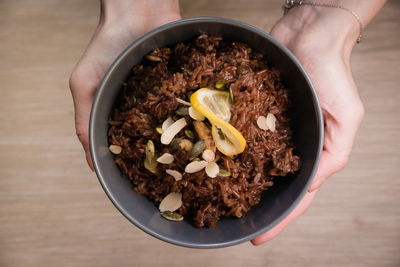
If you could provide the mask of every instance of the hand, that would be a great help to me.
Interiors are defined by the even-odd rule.
[[[156,27],[169,22],[181,19],[179,12],[178,0],[157,1],[155,0],[139,0],[135,1],[113,0],[111,1],[102,1],[102,6],[99,24],[86,50],[72,72],[70,79],[70,87],[74,102],[76,133],[84,149],[89,167],[94,170],[93,164],[90,156],[88,132],[89,120],[91,108],[94,96],[102,78],[110,65],[119,54],[133,41],[148,31]]]
[[[324,118],[325,129],[324,146],[318,170],[309,191],[295,209],[280,223],[272,229],[251,241],[255,245],[263,243],[275,237],[289,224],[309,207],[318,189],[328,177],[344,168],[348,160],[354,139],[363,117],[364,111],[363,106],[358,94],[357,89],[352,77],[350,66],[350,53],[358,34],[356,21],[348,14],[340,10],[330,9],[321,9],[317,15],[314,8],[303,6],[299,8],[293,8],[271,29],[271,35],[281,42],[293,52],[307,71],[317,92]],[[340,21],[347,25],[352,25],[351,27],[339,25],[337,31],[332,25]],[[324,24],[333,21],[333,23]]]

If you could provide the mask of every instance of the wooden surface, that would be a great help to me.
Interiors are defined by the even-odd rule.
[[[400,266],[400,105],[399,76],[400,48],[400,2],[394,0],[387,4],[379,15],[366,30],[363,42],[355,47],[352,59],[353,72],[366,108],[366,116],[358,135],[349,164],[345,170],[333,177],[324,185],[309,211],[273,241],[256,248],[247,243],[232,247],[214,250],[199,250],[183,248],[168,244],[151,237],[129,223],[114,207],[104,193],[94,174],[87,168],[79,142],[75,136],[72,101],[68,87],[68,77],[89,39],[98,21],[99,1],[60,1],[1,0],[0,5],[0,256],[0,266],[241,266]],[[281,0],[271,1],[229,1],[216,0],[212,1],[182,1],[182,13],[184,17],[205,15],[229,17],[245,21],[267,31],[281,15]]]

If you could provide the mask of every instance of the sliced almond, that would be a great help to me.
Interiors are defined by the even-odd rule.
[[[266,120],[266,124],[269,129],[273,132],[276,130],[276,118],[272,113],[268,113]]]
[[[178,134],[187,124],[185,118],[181,118],[173,123],[173,124],[166,129],[161,136],[161,143],[165,145],[171,144],[170,143],[177,133]]]
[[[170,169],[167,169],[166,172],[168,174],[175,178],[176,181],[178,181],[182,180],[182,176],[183,177],[181,173],[178,171]]]
[[[109,149],[112,153],[117,155],[121,153],[122,151],[122,147],[117,145],[111,145],[110,144]]]
[[[188,173],[194,173],[200,171],[206,167],[208,163],[209,162],[203,161],[194,161],[190,163],[185,167],[185,172]]]
[[[174,120],[170,117],[168,117],[163,123],[161,128],[164,133],[174,122]]]
[[[171,211],[171,212],[175,211],[181,207],[182,203],[182,194],[180,193],[173,192],[169,194],[160,202],[159,209],[162,212],[167,211]]]
[[[193,107],[191,106],[188,111],[189,111],[189,116],[194,120],[199,121],[203,121],[205,118],[202,114]]]
[[[206,151],[205,149],[202,155],[202,157],[205,161],[210,162],[214,161],[215,157],[215,153],[211,150],[210,149],[206,149]]]
[[[158,158],[157,157],[157,162],[164,164],[171,164],[174,160],[174,156],[172,154],[168,153],[164,153],[163,155]]]
[[[188,102],[179,98],[176,98],[177,102],[183,104],[184,105],[191,106],[191,103]]]
[[[266,117],[262,116],[259,116],[257,120],[257,124],[260,129],[264,130],[268,130]]]
[[[219,171],[219,167],[217,163],[213,162],[209,162],[205,168],[206,173],[209,177],[214,178],[218,175]]]

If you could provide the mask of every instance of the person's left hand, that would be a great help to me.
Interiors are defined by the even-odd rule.
[[[284,220],[267,232],[252,240],[253,245],[261,244],[275,237],[282,231],[295,219],[307,210],[314,198],[319,188],[328,177],[344,168],[349,158],[356,133],[363,118],[364,110],[355,84],[352,77],[350,66],[350,54],[357,35],[357,26],[355,31],[350,27],[353,25],[358,26],[352,17],[331,9],[322,10],[325,14],[316,13],[312,8],[304,7],[292,10],[272,28],[271,35],[281,42],[293,52],[302,64],[312,81],[320,102],[324,120],[324,146],[319,166],[311,187],[297,206]],[[340,30],[336,33],[332,26],[325,21],[338,21],[338,14],[343,17],[339,21]],[[305,18],[310,23],[302,27],[300,21]],[[351,25],[346,32],[346,25]]]

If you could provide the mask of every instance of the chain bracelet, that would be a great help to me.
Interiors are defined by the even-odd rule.
[[[363,35],[363,25],[359,16],[352,10],[341,5],[336,4],[332,3],[318,3],[309,1],[295,0],[286,0],[285,4],[282,7],[284,14],[293,7],[296,6],[306,5],[313,6],[326,7],[330,7],[342,9],[352,14],[353,16],[357,21],[359,25],[360,29],[359,35],[357,39],[357,43],[360,43]]]

